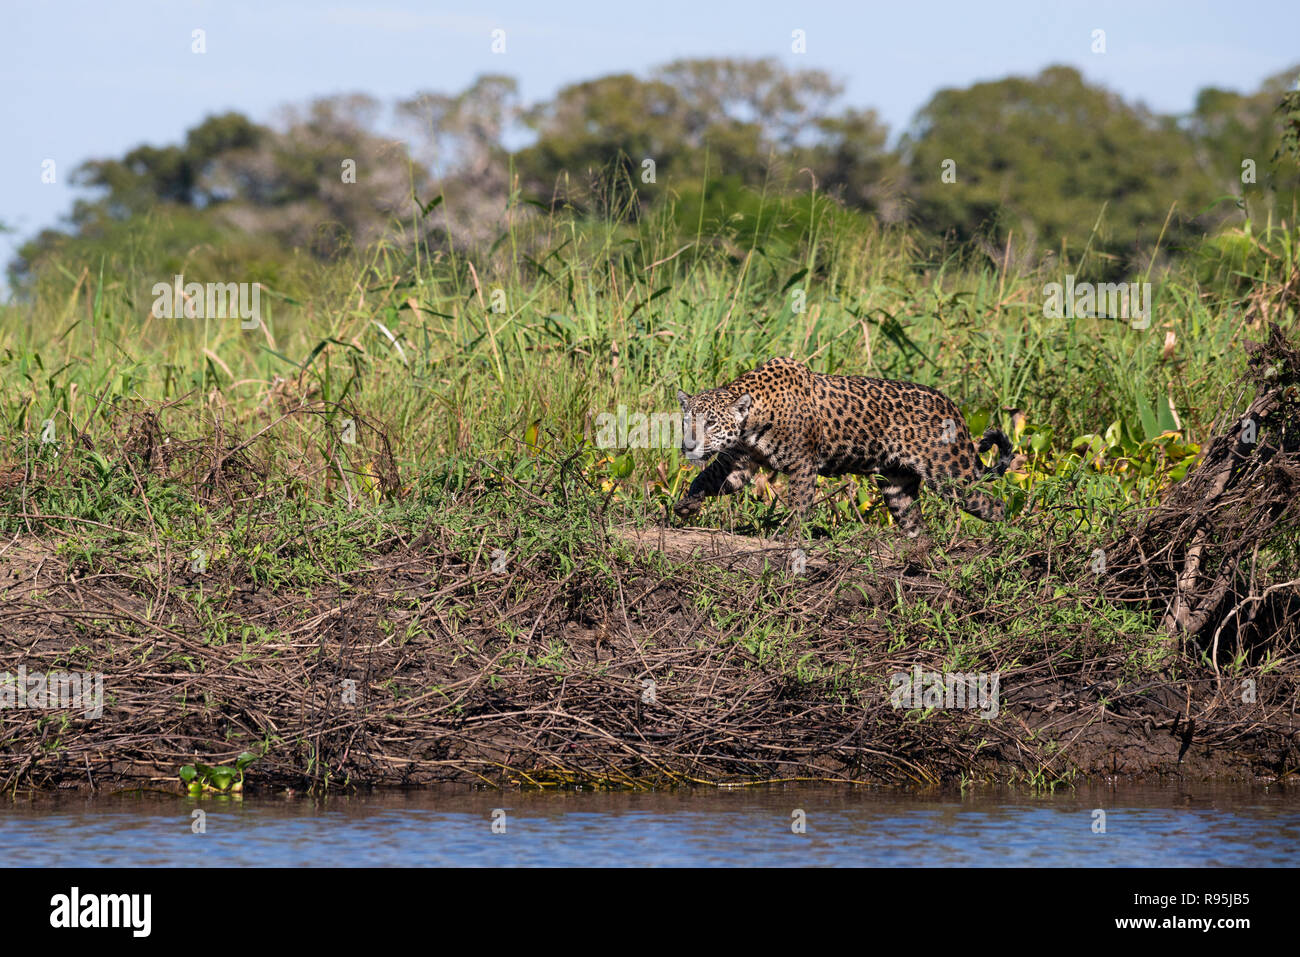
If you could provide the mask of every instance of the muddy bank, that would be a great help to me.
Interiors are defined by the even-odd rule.
[[[893,555],[887,539],[870,554],[811,554],[804,577],[759,570],[764,555],[752,540],[641,532],[595,544],[602,562],[567,572],[518,563],[494,574],[486,557],[441,548],[435,532],[392,546],[330,595],[275,592],[216,574],[194,575],[179,556],[166,592],[140,571],[86,574],[43,540],[17,537],[0,545],[0,673],[102,672],[103,714],[90,720],[74,710],[0,710],[0,781],[6,789],[180,787],[177,770],[188,762],[228,763],[245,750],[263,755],[248,773],[248,787],[360,787],[456,781],[503,786],[562,785],[637,787],[801,779],[923,786],[972,780],[1044,784],[1081,775],[1182,776],[1191,779],[1274,779],[1290,775],[1300,761],[1296,671],[1247,669],[1233,679],[1182,653],[1144,662],[1135,648],[1066,615],[1048,634],[1017,629],[1028,605],[1053,601],[1054,581],[1025,564],[1026,591],[1017,603],[946,584],[943,569],[976,557],[958,550],[933,567]],[[987,707],[926,707],[924,698],[895,707],[892,674],[953,673],[954,659],[923,623],[902,624],[885,613],[900,590],[956,615],[977,615],[989,640],[963,652],[962,672],[997,676],[996,715]],[[768,644],[719,608],[751,609],[774,620]],[[741,570],[719,577],[717,564],[737,557]],[[677,561],[667,573],[655,541]]]

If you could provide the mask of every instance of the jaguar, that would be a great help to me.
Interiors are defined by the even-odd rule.
[[[968,513],[986,521],[1001,521],[1006,503],[972,486],[980,480],[1007,472],[1013,448],[1003,431],[990,427],[976,445],[958,408],[944,393],[917,383],[860,376],[818,374],[794,358],[777,357],[723,385],[694,395],[678,390],[683,416],[682,451],[689,462],[701,469],[673,509],[678,518],[688,519],[700,512],[707,498],[741,491],[762,467],[789,476],[789,503],[802,523],[813,502],[817,476],[874,475],[893,519],[909,538],[923,531],[916,503],[923,483]],[[985,467],[979,456],[996,446],[998,461]]]

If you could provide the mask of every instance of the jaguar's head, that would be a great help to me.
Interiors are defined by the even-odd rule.
[[[752,397],[747,393],[736,394],[723,388],[706,391],[694,396],[679,390],[678,395],[683,415],[682,448],[687,460],[700,469],[715,455],[735,448],[740,442],[744,425],[752,405]]]

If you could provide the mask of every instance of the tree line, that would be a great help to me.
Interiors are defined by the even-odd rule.
[[[1176,256],[1209,232],[1246,217],[1294,219],[1300,175],[1300,66],[1265,79],[1253,93],[1203,88],[1186,116],[1161,115],[1096,85],[1066,66],[936,92],[896,141],[873,110],[841,106],[842,85],[822,70],[790,70],[775,60],[695,59],[669,63],[643,76],[616,74],[571,84],[543,103],[524,104],[514,78],[487,74],[459,93],[421,92],[388,106],[364,94],[336,96],[285,109],[268,124],[232,112],[203,119],[177,144],[136,147],[120,157],[90,160],[74,173],[82,193],[60,228],[46,230],[22,246],[8,273],[19,293],[50,261],[115,248],[142,226],[163,231],[177,258],[196,242],[220,243],[233,261],[271,268],[290,251],[325,261],[377,239],[471,246],[493,240],[510,208],[560,210],[634,223],[651,211],[669,206],[684,231],[722,230],[772,197],[820,193],[855,215],[910,226],[924,237],[1009,253],[1028,262],[1087,249],[1107,272],[1132,274],[1159,253]]]

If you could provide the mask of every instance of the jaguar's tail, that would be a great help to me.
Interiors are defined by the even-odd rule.
[[[1009,439],[1002,431],[990,426],[984,433],[978,445],[978,451],[981,455],[996,444],[999,452],[999,459],[992,465],[985,467],[983,475],[996,477],[1005,474],[1013,456],[1013,448]]]

